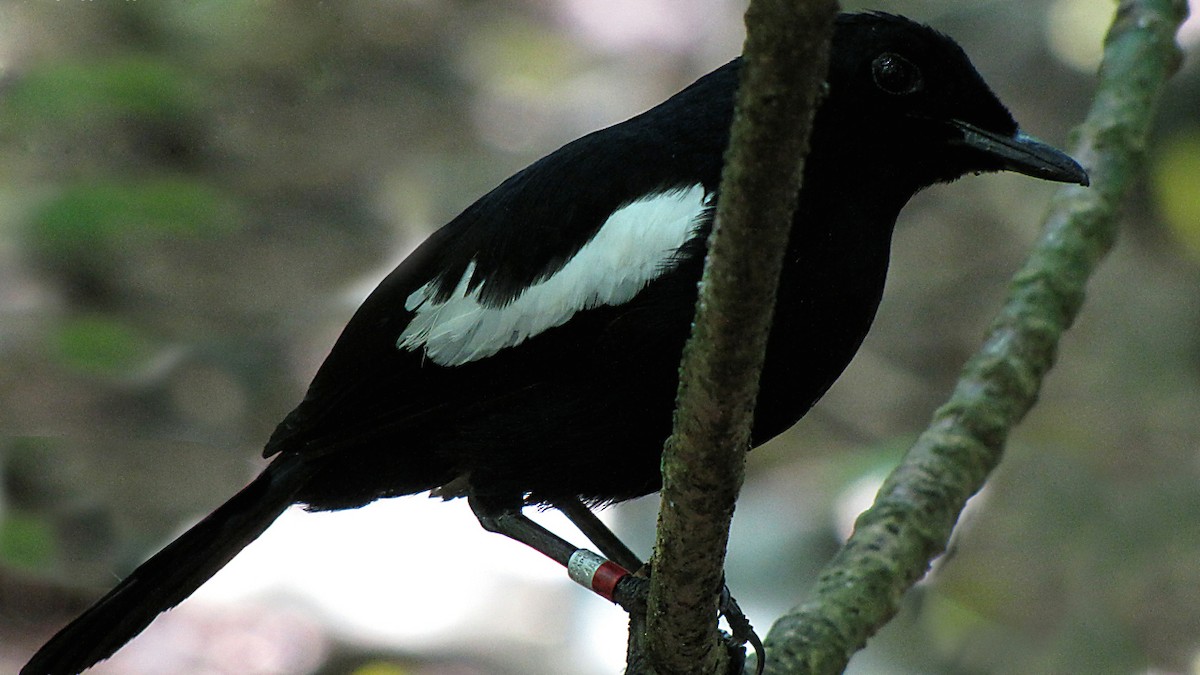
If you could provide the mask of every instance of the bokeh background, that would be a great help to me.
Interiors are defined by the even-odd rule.
[[[0,672],[14,672],[37,645],[166,540],[222,501],[262,467],[257,453],[273,426],[294,404],[340,328],[376,281],[424,236],[516,169],[581,134],[638,113],[738,53],[744,3],[731,0],[0,1]],[[1085,313],[1068,337],[1040,404],[1012,439],[1007,459],[961,522],[950,552],[907,599],[905,611],[852,662],[853,673],[1200,673],[1200,68],[1189,58],[1167,94],[1149,151],[1146,176],[1126,209],[1121,244],[1092,283]],[[463,504],[410,497],[340,514],[290,513],[190,601],[168,615],[96,673],[598,674],[618,672],[623,662],[624,618],[619,611],[571,584],[553,564],[478,527]],[[730,550],[729,582],[760,631],[800,599],[883,477],[946,394],[1003,296],[1005,283],[1034,238],[1052,186],[1018,176],[968,177],[918,196],[900,218],[890,285],[875,330],[846,375],[800,426],[752,455]],[[1101,38],[1116,4],[1105,0],[894,1],[845,6],[884,9],[927,21],[957,38],[1027,131],[1061,146],[1088,106]],[[651,497],[604,513],[640,550],[649,552],[656,501]],[[1183,34],[1189,57],[1200,47],[1200,25]]]

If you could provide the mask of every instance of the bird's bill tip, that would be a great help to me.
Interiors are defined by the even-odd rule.
[[[1010,136],[988,131],[974,125],[956,120],[953,125],[962,132],[962,144],[979,151],[998,161],[1001,169],[1013,171],[1040,179],[1088,186],[1090,182],[1089,176],[1079,163],[1062,151],[1019,130]]]

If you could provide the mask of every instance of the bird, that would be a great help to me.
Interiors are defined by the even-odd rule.
[[[742,63],[738,56],[644,113],[573,140],[502,182],[432,234],[378,284],[347,323],[297,407],[284,418],[264,446],[269,463],[247,486],[140,566],[33,655],[21,675],[73,675],[109,657],[166,611],[184,600],[295,503],[313,511],[351,509],[380,499],[427,492],[445,498],[465,497],[484,528],[528,544],[565,566],[572,578],[611,599],[614,585],[640,560],[597,520],[591,509],[659,491],[661,450],[671,431],[681,352],[689,333],[715,207]],[[954,40],[924,24],[886,13],[840,14],[834,21],[826,93],[817,111],[786,250],[753,419],[751,446],[760,445],[798,422],[847,367],[872,325],[884,288],[893,229],[901,209],[919,190],[973,173],[1013,171],[1044,180],[1088,185],[1087,172],[1068,155],[1024,133]],[[605,555],[578,548],[522,514],[530,506],[559,508]]]

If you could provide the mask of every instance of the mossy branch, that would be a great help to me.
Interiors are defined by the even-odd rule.
[[[730,521],[743,475],[758,384],[773,307],[813,117],[827,71],[829,42],[838,6],[836,0],[752,0],[745,17],[747,33],[734,122],[720,190],[721,196],[709,245],[692,336],[684,352],[674,432],[662,457],[664,478],[647,618],[647,652],[658,673],[723,673],[728,656],[717,634],[717,598],[723,584],[723,566]]]
[[[1184,0],[1127,0],[1121,3],[1106,41],[1097,94],[1086,121],[1076,132],[1073,154],[1090,171],[1092,187],[1063,187],[1052,202],[1039,243],[1012,281],[1007,301],[992,325],[981,349],[969,360],[952,395],[881,488],[873,506],[859,517],[853,535],[819,576],[812,598],[777,621],[767,637],[767,673],[839,674],[857,650],[898,611],[903,594],[926,573],[933,558],[943,552],[966,501],[979,490],[1000,459],[1009,432],[1035,404],[1043,379],[1055,361],[1058,342],[1080,311],[1088,278],[1115,243],[1119,208],[1139,176],[1148,134],[1164,84],[1182,59],[1173,36],[1188,11]]]

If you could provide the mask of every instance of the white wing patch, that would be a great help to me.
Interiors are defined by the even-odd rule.
[[[489,307],[479,303],[479,286],[467,293],[476,265],[472,260],[450,297],[442,302],[434,302],[434,283],[427,283],[408,296],[404,308],[416,314],[399,337],[396,347],[410,351],[423,348],[428,358],[441,366],[456,366],[484,358],[562,324],[579,311],[603,305],[617,305],[628,301],[667,269],[673,255],[694,234],[708,201],[703,186],[696,185],[647,196],[615,211],[583,248],[553,275],[532,285],[505,307]]]

